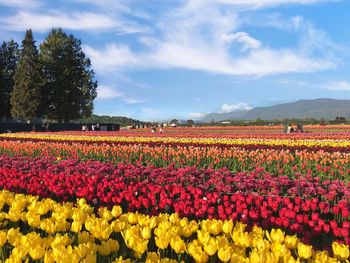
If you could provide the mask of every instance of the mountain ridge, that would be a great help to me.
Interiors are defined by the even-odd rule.
[[[350,100],[343,100],[327,98],[320,98],[318,99],[304,99],[293,102],[285,103],[262,107],[256,107],[246,111],[243,110],[239,111],[235,111],[228,113],[211,113],[206,115],[202,120],[208,121],[239,120],[252,120],[260,118],[265,120],[282,119],[304,119],[308,118],[332,120],[339,116],[346,117],[350,117]]]

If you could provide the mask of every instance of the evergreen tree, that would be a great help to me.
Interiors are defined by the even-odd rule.
[[[22,42],[22,48],[20,54],[17,71],[14,77],[14,87],[11,96],[11,113],[14,118],[20,118],[29,122],[33,117],[40,115],[39,111],[41,103],[42,75],[42,70],[39,61],[38,52],[33,37],[32,32],[29,28],[26,32],[25,38]]]
[[[3,42],[0,48],[0,120],[4,117],[6,121],[11,117],[10,112],[11,107],[10,106],[10,95],[13,89],[14,83],[14,77],[16,70],[17,65],[19,56],[19,52],[18,45],[15,41],[12,40],[8,42]]]
[[[94,72],[91,68],[91,63],[82,50],[81,45],[81,41],[75,38],[71,35],[67,35],[62,29],[52,29],[48,36],[40,47],[40,56],[44,68],[45,80],[46,80],[44,92],[47,104],[47,115],[51,118],[56,119],[60,122],[68,122],[73,119],[84,117],[88,117],[92,114],[93,106],[93,101],[97,95],[96,90],[97,86],[97,82],[93,80],[94,76]]]

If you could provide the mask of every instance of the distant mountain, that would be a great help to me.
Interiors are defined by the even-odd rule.
[[[298,119],[311,118],[319,119],[323,118],[329,120],[334,119],[338,116],[349,117],[350,115],[350,100],[322,99],[316,99],[314,100],[302,100],[291,103],[280,104],[267,107],[257,107],[252,109],[242,116],[241,115],[241,119],[250,120],[259,118],[267,120],[278,119],[290,119],[294,118]]]
[[[235,111],[227,113],[211,113],[204,116],[203,121],[210,122],[214,120],[214,121],[233,120],[239,120],[242,116],[248,112],[248,110],[237,110],[239,111]]]
[[[229,113],[214,113],[206,115],[203,120],[209,121],[213,120],[217,121],[228,120],[254,120],[259,118],[264,120],[283,119],[301,119],[310,118],[319,119],[323,118],[327,120],[334,120],[338,115],[350,119],[350,100],[322,99],[315,99],[313,100],[300,100],[295,102],[275,105],[266,107],[257,107],[247,111],[236,111]]]

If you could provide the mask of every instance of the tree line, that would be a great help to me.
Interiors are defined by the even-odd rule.
[[[92,114],[91,116],[87,118],[77,119],[73,120],[74,122],[83,124],[86,123],[106,123],[119,124],[123,127],[128,126],[133,126],[137,127],[140,126],[144,126],[151,123],[149,123],[134,119],[122,116],[111,116],[103,115],[101,116]]]
[[[46,118],[60,122],[68,122],[73,119],[84,118],[91,116],[93,109],[93,102],[97,95],[97,82],[94,78],[94,72],[91,67],[91,63],[82,50],[81,41],[70,34],[65,33],[61,28],[51,30],[43,42],[37,47],[31,29],[27,30],[23,41],[21,47],[14,41],[3,42],[0,48],[0,120],[20,119],[29,122],[36,118]]]

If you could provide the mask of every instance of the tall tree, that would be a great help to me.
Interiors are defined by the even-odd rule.
[[[88,117],[92,114],[93,106],[93,101],[97,95],[96,91],[97,83],[94,79],[94,73],[91,67],[91,63],[82,50],[81,45],[81,41],[71,35],[67,35],[62,29],[52,29],[47,37],[40,47],[40,55],[43,66],[46,81],[44,93],[46,97],[47,105],[47,115],[51,118],[57,119],[60,122],[68,122],[73,119],[84,117]]]
[[[42,69],[39,60],[38,50],[37,49],[33,37],[32,32],[29,28],[26,32],[25,38],[22,42],[22,48],[20,54],[17,71],[14,77],[14,86],[11,95],[11,113],[14,118],[20,118],[29,122],[34,117],[40,115],[41,96],[42,84]]]
[[[17,65],[19,56],[19,51],[18,44],[12,40],[8,42],[3,42],[0,48],[0,120],[4,117],[7,121],[11,117],[10,110],[11,109],[10,104],[10,95],[13,89],[14,83],[14,77],[16,70]]]

